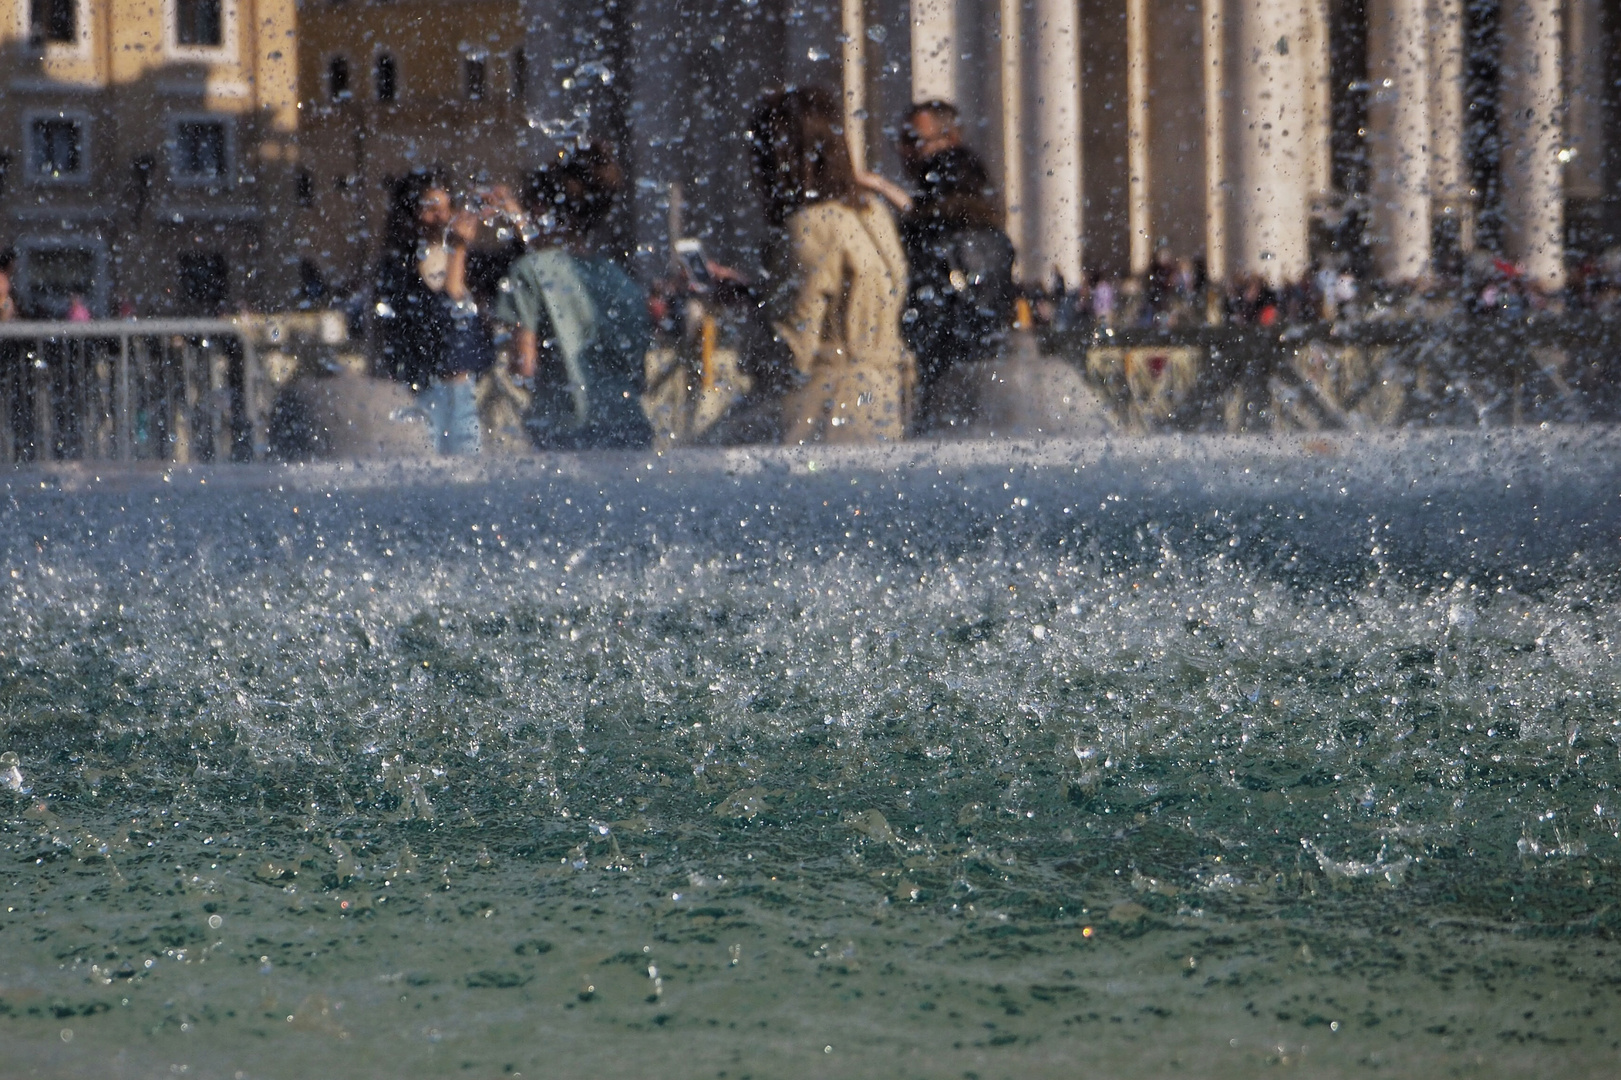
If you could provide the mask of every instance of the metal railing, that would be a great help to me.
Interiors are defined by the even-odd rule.
[[[1342,324],[1312,323],[1268,328],[1235,326],[1103,328],[1049,335],[1044,346],[1077,366],[1130,427],[1140,430],[1250,430],[1282,427],[1333,428],[1427,425],[1502,426],[1550,422],[1613,422],[1621,417],[1621,321],[1593,312],[1511,318],[1488,315],[1463,315],[1430,321],[1372,321]]]
[[[224,319],[155,319],[0,323],[0,463],[57,460],[173,461],[251,461],[264,456],[266,443],[255,323]]]

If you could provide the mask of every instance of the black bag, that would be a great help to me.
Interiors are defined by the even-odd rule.
[[[930,230],[913,249],[912,293],[905,328],[907,340],[918,358],[921,378],[931,382],[953,364],[995,358],[1010,328],[1015,291],[1012,273],[1015,250],[1004,232],[984,225]]]
[[[495,361],[493,338],[476,305],[447,303],[450,315],[444,330],[441,372],[448,374],[466,372],[480,374],[493,366]]]

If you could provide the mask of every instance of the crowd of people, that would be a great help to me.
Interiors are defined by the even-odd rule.
[[[955,108],[939,100],[914,105],[899,129],[898,150],[910,187],[854,168],[837,94],[809,86],[770,94],[759,104],[749,129],[756,189],[770,236],[758,282],[699,257],[650,294],[592,241],[625,191],[625,175],[605,144],[574,144],[520,185],[460,194],[441,168],[418,169],[395,182],[381,255],[367,297],[376,375],[410,387],[444,455],[478,454],[493,423],[538,448],[646,447],[654,435],[642,407],[646,355],[683,291],[698,292],[757,326],[741,359],[747,386],[715,429],[717,441],[860,442],[903,439],[962,409],[948,370],[1000,355],[1023,299],[1032,322],[1060,331],[1107,327],[1271,326],[1326,321],[1447,318],[1461,311],[1515,315],[1551,307],[1610,309],[1621,303],[1621,253],[1581,264],[1561,297],[1542,294],[1510,263],[1477,253],[1451,279],[1392,289],[1360,280],[1343,261],[1322,265],[1302,279],[1277,288],[1257,274],[1213,284],[1200,261],[1160,250],[1145,275],[1120,280],[1091,272],[1082,281],[1019,289],[998,195],[979,156],[964,141]],[[0,255],[0,319],[16,318],[10,252]],[[500,242],[481,246],[493,228]]]
[[[649,295],[613,262],[593,253],[592,236],[623,192],[624,176],[604,145],[580,145],[532,177],[518,197],[497,188],[479,211],[455,211],[447,181],[431,169],[400,180],[375,290],[379,373],[415,386],[448,454],[478,450],[480,384],[497,381],[530,441],[542,447],[641,446],[653,437],[640,403],[644,360],[656,326],[681,305],[671,291],[694,287],[762,324],[741,360],[749,385],[717,429],[721,441],[858,442],[907,438],[958,407],[944,374],[954,366],[999,356],[1022,297],[1034,323],[1062,331],[1106,327],[1274,326],[1320,322],[1446,319],[1461,313],[1514,316],[1546,309],[1609,309],[1621,302],[1621,255],[1578,264],[1571,287],[1555,297],[1540,291],[1513,265],[1483,252],[1471,256],[1449,277],[1394,288],[1360,278],[1341,256],[1280,287],[1255,274],[1214,284],[1200,261],[1160,250],[1145,275],[1118,279],[1091,272],[1078,282],[1019,289],[997,194],[982,159],[964,143],[955,109],[944,101],[916,104],[900,126],[899,152],[910,187],[853,168],[837,95],[815,87],[772,94],[759,105],[750,127],[756,187],[770,234],[761,281],[701,260]],[[498,251],[470,250],[480,212],[507,221],[510,241]]]
[[[778,92],[761,101],[750,129],[755,184],[770,234],[761,280],[754,282],[705,260],[683,273],[705,279],[711,295],[764,324],[742,362],[749,388],[732,406],[725,429],[735,441],[862,442],[902,439],[927,422],[940,374],[955,364],[994,357],[1014,322],[1013,252],[984,163],[962,142],[954,108],[938,101],[919,105],[906,120],[900,149],[914,187],[910,191],[853,167],[837,95],[812,87]],[[411,385],[445,455],[477,454],[489,423],[492,396],[521,425],[529,441],[542,448],[632,447],[650,444],[653,432],[641,408],[645,358],[653,338],[653,311],[666,307],[593,247],[591,239],[625,189],[624,174],[605,145],[590,143],[569,148],[516,191],[489,189],[476,207],[460,207],[443,172],[426,168],[397,181],[371,300],[378,375]],[[481,225],[498,221],[507,239],[496,249],[474,247]]]
[[[1035,290],[1032,300],[1038,320],[1060,329],[1156,327],[1181,330],[1201,325],[1254,326],[1448,319],[1458,315],[1515,317],[1540,312],[1613,312],[1621,308],[1621,248],[1575,263],[1567,287],[1553,295],[1527,279],[1519,266],[1483,250],[1471,254],[1457,271],[1413,283],[1391,284],[1358,276],[1346,258],[1332,256],[1301,278],[1276,287],[1259,274],[1242,274],[1229,283],[1212,283],[1201,260],[1177,256],[1162,248],[1144,276],[1114,279],[1093,271],[1072,288],[1059,278]]]

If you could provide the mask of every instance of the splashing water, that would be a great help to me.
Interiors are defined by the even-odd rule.
[[[424,1075],[581,1061],[622,1073],[661,1062],[865,1075],[898,1049],[928,1075],[1004,1069],[1058,1076],[1079,1047],[1116,1072],[1246,1074],[1260,1061],[1448,1063],[1511,1073],[1555,1045],[1575,1073],[1614,1059],[1618,748],[1615,439],[1571,432],[1406,436],[1342,447],[1224,440],[563,459],[483,470],[197,470],[158,477],[16,473],[1,538],[11,602],[0,616],[0,792],[8,861],[0,1017],[20,1062],[75,1063],[110,1049],[212,1072],[286,1076],[339,1059],[364,1075]]]

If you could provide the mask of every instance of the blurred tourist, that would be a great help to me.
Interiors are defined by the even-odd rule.
[[[1090,285],[1092,316],[1097,325],[1107,328],[1113,326],[1115,322],[1118,298],[1118,290],[1113,280],[1104,276],[1099,272],[1093,270]]]
[[[914,106],[902,125],[899,152],[918,193],[903,209],[900,232],[911,276],[903,333],[918,363],[918,427],[927,431],[936,415],[955,414],[965,403],[935,399],[942,375],[953,365],[992,359],[999,354],[1012,322],[1015,294],[1013,277],[1014,247],[1005,233],[996,191],[979,156],[962,142],[956,108],[942,101],[932,101]]]
[[[907,292],[907,265],[899,235],[889,211],[855,182],[839,98],[823,88],[802,88],[768,95],[757,110],[751,124],[755,175],[774,234],[768,253],[770,295],[766,303],[776,341],[784,354],[776,365],[787,389],[782,398],[782,439],[786,443],[900,440],[909,426],[909,402],[916,376],[915,362],[900,333]]]
[[[455,209],[443,171],[432,168],[409,173],[395,184],[375,290],[375,309],[381,341],[380,374],[410,385],[427,414],[441,454],[470,455],[478,454],[482,440],[473,379],[493,364],[494,348],[467,283],[467,247],[480,225],[476,214]]]
[[[649,445],[653,432],[641,406],[647,352],[652,334],[647,293],[614,263],[590,251],[590,236],[625,190],[623,173],[604,143],[567,150],[559,160],[533,174],[524,193],[525,208],[535,231],[526,253],[510,266],[496,305],[496,319],[514,328],[514,372],[533,383],[533,399],[524,422],[535,444],[543,448],[638,447]]]
[[[17,307],[13,291],[13,277],[16,259],[14,250],[9,248],[0,251],[0,322],[12,321],[18,317]]]

